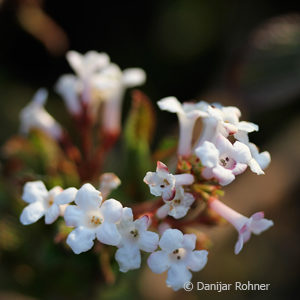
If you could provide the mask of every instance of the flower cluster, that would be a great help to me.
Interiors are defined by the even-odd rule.
[[[71,50],[67,55],[67,59],[75,74],[63,75],[56,84],[56,90],[62,97],[68,110],[79,129],[82,139],[82,153],[67,139],[67,133],[59,123],[43,108],[48,94],[43,88],[38,91],[30,104],[21,111],[21,131],[26,134],[33,129],[39,129],[58,142],[70,159],[75,161],[83,185],[79,189],[72,187],[66,189],[56,186],[48,191],[42,181],[33,181],[25,183],[22,198],[27,204],[20,217],[21,224],[30,225],[45,216],[45,224],[51,224],[60,216],[64,218],[66,226],[73,228],[66,238],[66,242],[75,254],[79,254],[90,250],[96,242],[117,248],[114,255],[121,272],[137,269],[141,267],[141,251],[150,253],[147,261],[150,268],[154,273],[169,272],[166,283],[176,291],[192,278],[192,272],[199,272],[207,264],[208,248],[193,234],[187,234],[186,227],[203,223],[212,225],[219,224],[212,215],[219,215],[233,225],[238,232],[238,240],[235,245],[234,253],[238,254],[253,233],[258,235],[272,226],[274,222],[264,218],[264,212],[256,212],[249,218],[233,210],[219,200],[223,187],[233,182],[236,176],[242,174],[249,167],[252,172],[262,176],[271,159],[268,151],[260,152],[255,144],[251,143],[248,136],[250,132],[258,131],[258,125],[241,120],[241,111],[233,106],[225,107],[217,103],[211,104],[204,101],[181,103],[174,97],[168,97],[156,102],[160,109],[177,114],[179,122],[179,138],[177,156],[177,164],[172,173],[164,162],[158,161],[156,170],[147,172],[143,180],[149,187],[151,194],[157,198],[145,203],[134,204],[130,207],[124,207],[120,201],[110,198],[111,192],[122,183],[114,173],[105,173],[100,176],[99,191],[91,184],[100,173],[99,163],[110,148],[121,130],[121,106],[126,88],[143,84],[147,75],[142,69],[134,68],[121,71],[117,64],[111,63],[108,54],[91,51],[83,55]],[[93,128],[90,124],[96,124],[101,105],[101,130],[100,143],[95,143],[89,139]],[[196,135],[196,124],[197,120],[202,120],[202,132]],[[100,144],[99,149],[92,149],[94,144]]]

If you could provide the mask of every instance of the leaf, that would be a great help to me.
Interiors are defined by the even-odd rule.
[[[132,93],[132,105],[127,119],[125,124],[124,137],[126,166],[124,171],[126,175],[124,179],[130,181],[128,182],[130,193],[137,196],[143,189],[145,192],[145,187],[142,179],[147,171],[149,171],[153,166],[153,162],[151,158],[150,148],[150,144],[152,140],[155,127],[155,113],[151,102],[147,96],[140,91],[136,90]],[[137,186],[139,182],[141,186]]]

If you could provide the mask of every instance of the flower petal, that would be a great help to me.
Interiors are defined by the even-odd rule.
[[[194,234],[184,234],[183,239],[183,248],[184,248],[191,251],[195,249],[196,241],[196,235]]]
[[[33,223],[39,220],[45,213],[45,209],[42,203],[37,201],[30,204],[26,207],[24,208],[20,217],[20,222],[24,225],[28,225]]]
[[[77,193],[77,189],[73,187],[69,187],[71,188],[68,188],[63,191],[54,198],[54,202],[58,204],[59,205],[72,203],[75,199],[76,193]]]
[[[275,224],[272,222],[274,221],[263,218],[263,219],[255,221],[253,220],[251,223],[250,227],[252,232],[257,235],[268,229]]]
[[[196,155],[198,156],[201,161],[202,165],[210,168],[214,167],[218,164],[219,156],[219,152],[218,150],[213,143],[206,141],[203,144],[195,150]]]
[[[159,274],[164,272],[170,267],[170,263],[168,254],[164,251],[158,251],[151,253],[147,261],[149,267],[152,271],[153,272]]]
[[[146,231],[141,233],[139,238],[138,243],[140,249],[146,252],[151,252],[155,251],[158,245],[159,239],[159,237],[157,233],[149,231]]]
[[[168,204],[165,204],[159,208],[156,213],[156,216],[161,219],[165,218],[168,215],[170,208]]]
[[[251,154],[250,150],[248,146],[238,141],[237,141],[233,144],[234,152],[233,150],[234,157],[233,157],[235,161],[242,163],[248,163],[251,159]]]
[[[146,79],[146,75],[145,71],[139,68],[131,68],[123,70],[123,84],[127,87],[129,88],[141,85],[145,83]]]
[[[184,264],[173,264],[168,271],[168,276],[166,281],[167,285],[167,286],[171,287],[174,291],[176,291],[182,288],[183,288],[184,284],[189,281],[191,280],[192,276],[191,272],[186,268]]]
[[[256,174],[260,175],[264,174],[264,172],[261,168],[257,161],[253,158],[249,161],[249,163],[248,164],[252,172],[256,173]]]
[[[77,74],[82,74],[83,72],[83,67],[84,69],[83,62],[83,55],[75,51],[68,51],[66,55],[68,62],[73,69]]]
[[[207,258],[208,252],[205,250],[202,250],[198,251],[194,251],[189,253],[186,260],[186,263],[189,269],[196,272],[201,271],[199,270],[203,269],[207,262]]]
[[[122,220],[131,222],[133,221],[133,216],[132,209],[128,207],[124,207],[123,209],[122,216]]]
[[[102,203],[100,210],[104,218],[104,220],[110,222],[114,223],[119,222],[122,216],[122,212],[123,208],[121,203],[118,201],[114,199],[111,199],[104,201],[103,204]]]
[[[76,195],[75,202],[80,208],[86,211],[88,210],[92,210],[100,207],[102,201],[102,197],[100,192],[95,189],[91,184],[87,183],[82,186],[78,191]]]
[[[98,227],[96,232],[97,238],[98,240],[104,244],[116,246],[117,245],[121,242],[121,236],[117,229],[116,225],[112,223],[108,222],[104,222],[99,226]]]
[[[64,213],[64,218],[67,226],[72,226],[77,227],[81,225],[83,221],[84,217],[84,213],[78,206],[74,205],[69,205],[66,209]]]
[[[51,224],[58,218],[60,214],[60,210],[59,205],[58,205],[55,203],[54,202],[46,212],[45,215],[45,223],[47,224]]]
[[[89,250],[93,247],[94,243],[95,235],[95,231],[84,227],[78,227],[69,234],[66,243],[71,247],[75,254],[79,254],[83,252],[85,252]]]
[[[134,221],[135,225],[135,226],[138,230],[143,232],[147,230],[151,223],[151,220],[148,215],[145,215],[141,217]]]
[[[234,174],[229,170],[220,166],[216,166],[218,167],[213,168],[212,172],[221,185],[223,186],[227,185],[232,182],[235,178]]]
[[[232,169],[232,173],[235,175],[238,175],[243,173],[247,168],[247,164],[240,163],[236,163],[235,167]]]
[[[140,268],[141,264],[141,257],[140,250],[136,247],[130,247],[126,246],[128,247],[122,247],[117,250],[115,254],[115,258],[117,261],[119,265],[121,273],[122,272],[127,272],[127,271],[136,269]]]
[[[157,104],[161,110],[165,110],[174,113],[184,113],[182,106],[182,105],[178,100],[176,97],[166,97],[157,102]]]
[[[48,194],[48,192],[43,182],[41,181],[34,181],[30,182],[26,182],[23,189],[23,193],[22,198],[25,202],[30,203],[32,203],[36,201],[42,201]]]
[[[236,255],[239,254],[243,247],[244,242],[243,240],[243,236],[244,235],[240,234],[239,235],[237,242],[236,241],[234,252]]]
[[[183,243],[183,236],[182,232],[176,229],[167,229],[163,234],[160,240],[159,245],[161,248],[163,250],[169,253],[170,253],[176,249],[181,248]]]

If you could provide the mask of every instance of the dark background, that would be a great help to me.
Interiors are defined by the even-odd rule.
[[[272,283],[271,293],[231,295],[246,299],[254,299],[264,296],[274,299],[286,299],[298,292],[297,281],[299,274],[299,237],[296,231],[299,227],[299,188],[297,184],[299,173],[299,152],[300,42],[300,5],[293,1],[210,0],[138,1],[25,1],[1,0],[0,5],[0,143],[18,131],[18,112],[30,99],[37,88],[44,86],[50,90],[50,97],[47,108],[60,122],[65,123],[63,103],[52,89],[60,74],[71,72],[64,56],[68,48],[84,53],[89,50],[105,51],[121,68],[142,67],[147,73],[147,83],[142,89],[155,102],[164,97],[173,95],[182,101],[192,99],[203,99],[211,102],[218,101],[227,105],[237,105],[242,111],[244,118],[260,124],[261,131],[252,135],[252,141],[271,152],[275,168],[268,171],[261,190],[249,179],[250,183],[237,180],[228,194],[237,199],[256,189],[260,191],[254,203],[259,203],[258,208],[252,207],[244,210],[268,209],[276,225],[265,238],[255,239],[247,252],[235,258],[232,253],[233,231],[229,244],[222,260],[222,250],[218,251],[220,265],[207,266],[207,282],[237,280],[248,270],[249,265],[257,265],[255,242],[263,253],[263,268],[253,267],[244,279]],[[84,299],[87,291],[94,289],[95,283],[90,280],[98,271],[97,266],[83,274],[90,276],[81,280],[75,276],[68,277],[74,265],[75,273],[84,268],[84,256],[77,264],[75,255],[63,266],[65,277],[60,274],[61,284],[57,286],[51,283],[57,272],[61,272],[60,265],[70,253],[58,254],[62,250],[51,244],[51,230],[45,229],[44,236],[53,254],[55,267],[49,271],[49,266],[30,261],[30,255],[24,256],[24,242],[12,250],[0,250],[0,288],[6,300],[14,292],[44,299]],[[159,131],[156,136],[156,143],[163,135],[176,131],[176,117],[170,114],[157,111]],[[116,295],[106,291],[110,298],[129,297],[136,292],[135,284],[128,283],[124,274],[119,285],[132,286]],[[43,12],[46,22],[34,17],[36,13],[26,14],[29,7]],[[277,200],[263,205],[264,193],[269,195],[264,198]],[[162,297],[181,297],[186,294],[179,293],[175,295],[169,293]],[[152,299],[153,295],[141,292],[140,297]],[[91,295],[104,295],[99,284],[99,291]],[[127,277],[135,281],[137,272]],[[17,231],[21,236],[23,228],[17,226]],[[23,274],[28,274],[29,280],[22,280]],[[128,94],[125,103],[125,115],[128,104]],[[218,297],[213,292],[205,296]],[[200,291],[190,298],[201,296]],[[12,215],[12,223],[16,222],[16,217]],[[0,230],[5,230],[5,226],[0,224]],[[240,192],[242,186],[247,187]]]

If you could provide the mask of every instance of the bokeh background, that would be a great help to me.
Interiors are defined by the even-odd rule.
[[[0,299],[182,299],[214,299],[220,297],[224,299],[292,299],[299,294],[300,243],[299,236],[299,183],[300,125],[299,110],[300,88],[300,5],[294,1],[248,0],[198,0],[122,1],[0,0],[0,142],[2,146],[11,135],[18,133],[19,123],[19,111],[31,98],[36,89],[43,86],[51,90],[47,108],[62,123],[66,122],[62,101],[54,91],[53,86],[60,75],[71,71],[64,57],[67,50],[73,49],[83,53],[89,50],[106,51],[121,68],[142,67],[147,73],[147,84],[141,88],[154,102],[163,97],[173,95],[182,101],[193,99],[203,99],[210,102],[220,102],[225,105],[237,105],[242,111],[244,119],[260,124],[260,132],[251,134],[252,141],[272,154],[272,162],[265,175],[259,177],[248,172],[239,177],[230,187],[226,187],[224,201],[236,209],[247,215],[263,209],[267,217],[274,220],[275,226],[260,236],[252,239],[239,256],[232,254],[237,233],[228,225],[212,228],[202,228],[212,239],[213,246],[210,251],[208,264],[204,270],[193,276],[194,281],[231,283],[237,281],[272,284],[269,291],[237,292],[173,292],[165,287],[164,276],[154,275],[146,268],[117,276],[114,286],[105,285],[99,265],[99,257],[92,252],[75,256],[65,246],[53,243],[56,228],[45,226],[42,221],[29,227],[23,227],[19,224],[18,217],[22,207],[21,202],[7,197],[5,180],[1,178],[0,191]],[[153,148],[157,145],[163,136],[177,134],[177,121],[174,115],[156,110],[158,131],[155,136]],[[124,116],[128,110],[129,96],[126,94]]]

